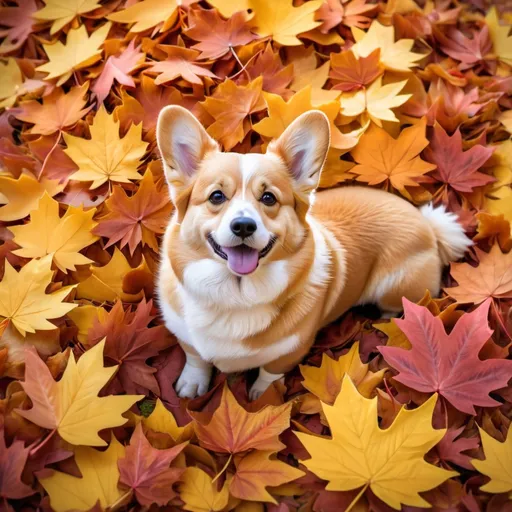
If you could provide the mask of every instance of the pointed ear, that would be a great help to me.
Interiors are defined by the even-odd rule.
[[[178,190],[190,184],[198,168],[201,161],[209,151],[215,151],[219,149],[218,145],[207,133],[203,126],[189,111],[182,107],[173,105],[163,108],[159,114],[156,133],[158,146],[162,157],[166,177],[170,187],[173,200]]]
[[[321,170],[325,161],[330,141],[330,126],[328,118],[322,111],[312,110],[301,115],[290,124],[279,138],[270,144],[268,150],[274,152],[284,160],[290,173],[295,181],[300,192],[309,193],[317,187]]]

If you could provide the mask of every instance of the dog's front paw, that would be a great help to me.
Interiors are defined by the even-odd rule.
[[[176,391],[179,397],[184,398],[193,398],[205,394],[208,390],[211,374],[211,368],[209,365],[199,366],[194,366],[188,363],[187,362],[176,384]]]

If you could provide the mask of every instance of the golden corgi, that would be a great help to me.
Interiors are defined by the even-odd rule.
[[[176,385],[178,396],[191,397],[207,392],[213,364],[223,372],[235,372],[259,367],[259,375],[250,391],[250,399],[258,397],[268,386],[300,362],[313,344],[317,331],[356,304],[375,303],[389,315],[401,311],[403,295],[413,301],[419,300],[427,288],[434,295],[439,294],[442,266],[461,257],[471,243],[453,214],[428,205],[418,209],[403,199],[383,191],[360,187],[347,187],[315,192],[330,142],[329,122],[322,112],[310,111],[297,118],[280,137],[269,145],[266,154],[240,154],[223,152],[192,114],[177,105],[162,109],[158,119],[157,138],[175,212],[163,239],[158,286],[159,303],[166,326],[178,339],[186,354],[186,364]]]

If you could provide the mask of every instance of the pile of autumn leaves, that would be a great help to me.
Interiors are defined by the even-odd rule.
[[[0,271],[0,364],[1,378],[0,495],[3,509],[94,510],[169,506],[168,510],[212,511],[384,510],[433,505],[436,509],[505,511],[512,497],[512,409],[510,344],[512,329],[512,259],[510,229],[512,218],[512,61],[511,12],[487,9],[482,2],[426,2],[422,9],[411,0],[375,3],[364,0],[219,0],[67,1],[12,0],[0,8]],[[170,103],[189,107],[226,150],[259,152],[301,113],[317,107],[331,120],[332,145],[321,180],[322,188],[355,181],[387,189],[417,204],[432,200],[455,212],[478,245],[446,274],[444,299],[425,298],[417,305],[404,301],[404,319],[374,322],[354,311],[324,331],[304,363],[255,402],[247,402],[246,376],[216,375],[209,394],[186,403],[172,389],[183,364],[183,353],[158,320],[152,299],[160,236],[172,211],[155,145],[155,125],[159,110]]]

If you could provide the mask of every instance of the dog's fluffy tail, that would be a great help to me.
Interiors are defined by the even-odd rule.
[[[465,252],[473,243],[465,234],[464,230],[459,223],[456,215],[447,211],[443,205],[435,207],[430,203],[421,207],[420,210],[423,215],[430,224],[434,231],[438,242],[439,254],[443,264],[446,265],[461,258]]]

